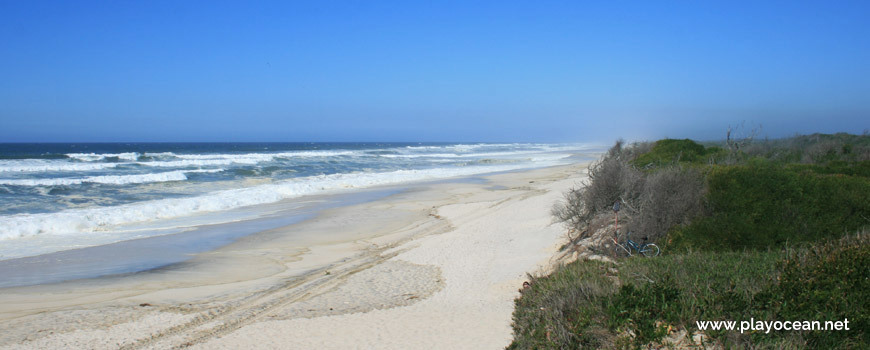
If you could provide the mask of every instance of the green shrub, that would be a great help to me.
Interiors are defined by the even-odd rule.
[[[707,199],[710,215],[694,220],[688,227],[679,227],[668,234],[667,247],[671,249],[765,249],[769,247],[840,237],[847,232],[853,232],[870,223],[870,203],[867,199],[870,192],[870,178],[840,174],[822,175],[823,166],[813,170],[802,167],[794,168],[779,166],[756,158],[747,165],[714,167],[708,176],[708,192]]]
[[[822,175],[833,175],[838,174],[852,176],[866,177],[870,178],[870,161],[851,162],[838,160],[827,163],[823,165],[817,164],[788,164],[786,168],[798,172],[807,172]]]
[[[750,157],[761,157],[779,163],[792,163],[821,164],[832,161],[865,161],[870,160],[870,135],[852,135],[843,133],[825,134],[799,135],[789,138],[757,141],[750,144],[744,149],[746,155]]]
[[[692,163],[703,164],[709,161],[709,157],[722,152],[720,148],[716,147],[706,148],[702,145],[688,139],[679,140],[675,139],[665,139],[655,142],[651,150],[638,156],[631,162],[636,166],[642,168],[652,168],[675,163]]]
[[[513,316],[514,341],[507,349],[592,348],[602,348],[610,346],[613,337],[606,328],[605,311],[602,303],[616,288],[607,276],[609,270],[614,264],[589,261],[582,261],[563,266],[548,276],[531,278],[532,288],[523,292],[522,296],[516,300]]]

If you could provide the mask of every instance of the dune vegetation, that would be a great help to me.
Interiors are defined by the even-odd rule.
[[[517,299],[513,320],[515,338],[509,349],[546,348],[646,348],[650,346],[690,346],[764,348],[868,348],[870,334],[870,218],[870,135],[817,134],[774,140],[731,139],[712,144],[670,139],[627,145],[619,141],[590,169],[588,182],[568,192],[552,213],[569,228],[569,243],[564,249],[586,250],[608,258],[594,260],[578,259],[545,276],[530,276],[532,286]],[[849,321],[849,331],[755,331],[699,330],[696,321],[750,321]],[[664,252],[656,258],[617,258],[606,236],[623,240],[627,232],[633,232],[632,239],[656,242]],[[621,203],[618,232],[614,227],[613,202]]]

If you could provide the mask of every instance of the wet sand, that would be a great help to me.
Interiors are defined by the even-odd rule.
[[[308,220],[247,236],[217,250],[197,254],[192,259],[163,268],[130,274],[33,286],[0,289],[0,349],[37,348],[120,348],[131,349],[184,347],[211,348],[504,348],[511,340],[510,320],[514,301],[526,273],[546,268],[563,239],[563,227],[552,222],[550,209],[563,193],[585,178],[586,164],[573,165],[485,176],[486,182],[450,182],[419,185],[376,201],[329,209]]]

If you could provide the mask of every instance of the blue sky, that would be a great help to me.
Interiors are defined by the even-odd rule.
[[[66,1],[60,2],[0,0],[0,142],[49,141],[478,141],[609,142],[616,138],[651,139],[663,137],[722,138],[727,126],[745,122],[746,128],[761,126],[763,134],[773,137],[815,132],[863,132],[870,124],[870,2],[824,1],[678,1],[563,1],[422,2],[352,1],[264,2],[178,1]]]

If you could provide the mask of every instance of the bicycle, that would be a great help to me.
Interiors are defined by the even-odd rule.
[[[660,250],[658,246],[653,243],[638,244],[630,239],[631,232],[629,232],[626,237],[626,244],[621,244],[617,241],[616,237],[612,238],[615,245],[614,249],[617,256],[632,256],[632,249],[647,257],[654,257],[660,255]]]

